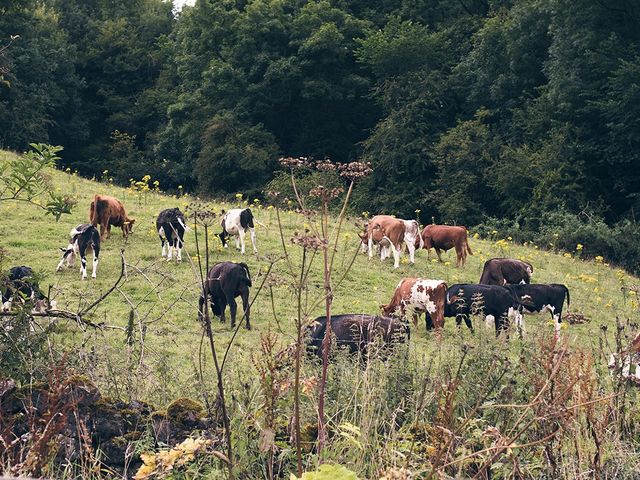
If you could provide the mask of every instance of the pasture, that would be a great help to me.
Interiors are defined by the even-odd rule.
[[[90,378],[105,394],[115,398],[146,400],[160,407],[181,396],[200,400],[216,388],[207,350],[202,353],[202,328],[196,317],[199,292],[198,261],[193,231],[186,233],[182,264],[163,261],[154,218],[163,208],[186,207],[201,200],[188,195],[177,197],[152,191],[140,192],[78,177],[70,172],[49,171],[54,186],[78,199],[72,215],[63,215],[58,223],[35,206],[10,202],[0,203],[0,246],[7,250],[1,266],[5,270],[14,265],[29,265],[42,275],[41,287],[46,290],[49,284],[60,309],[74,311],[99,297],[113,285],[121,270],[120,250],[124,250],[127,276],[124,282],[100,304],[89,319],[107,326],[101,329],[82,328],[73,321],[56,320],[50,347],[73,368]],[[478,282],[484,261],[493,257],[521,258],[534,265],[533,283],[565,283],[571,292],[571,306],[565,311],[581,313],[591,321],[576,325],[563,324],[562,337],[568,340],[569,350],[578,347],[594,352],[594,369],[607,383],[606,357],[601,349],[601,341],[613,346],[616,318],[638,320],[638,298],[625,288],[639,284],[640,280],[599,260],[581,260],[579,245],[573,252],[553,253],[543,245],[517,245],[495,231],[489,239],[480,239],[470,230],[471,255],[463,268],[455,268],[455,251],[446,252],[443,264],[423,250],[416,253],[416,265],[410,265],[405,251],[400,267],[394,271],[392,257],[381,263],[375,255],[371,261],[358,251],[363,217],[354,213],[347,218],[340,237],[335,261],[333,313],[379,313],[379,305],[388,302],[400,278],[414,276],[444,280],[449,284]],[[256,225],[258,255],[240,255],[233,242],[224,250],[217,236],[220,230],[217,220],[208,237],[210,263],[226,260],[247,262],[253,279],[252,300],[272,261],[276,261],[251,310],[252,331],[240,329],[229,352],[227,381],[234,398],[235,426],[241,425],[250,408],[242,402],[260,397],[255,363],[259,359],[261,342],[267,332],[276,333],[279,348],[294,342],[296,304],[286,263],[275,209],[249,199],[236,198],[234,202],[206,201],[215,212],[250,204],[256,219],[265,226]],[[424,316],[411,333],[407,371],[419,372],[437,357],[442,363],[465,344],[481,349],[484,345],[515,359],[543,334],[551,334],[553,330],[550,314],[525,317],[526,339],[494,340],[492,330],[484,330],[476,318],[477,335],[472,335],[465,327],[457,332],[453,318],[447,318],[441,342],[425,331]],[[111,238],[103,242],[96,280],[80,280],[79,266],[54,272],[71,228],[88,220],[89,203],[95,193],[115,196],[123,202],[130,217],[136,218],[134,234],[125,242],[119,229],[113,229]],[[303,308],[311,318],[324,313],[321,254],[313,257]],[[304,232],[311,220],[294,211],[280,210],[283,237],[294,267],[300,263],[301,249],[289,241],[295,232]],[[373,476],[370,465],[378,464],[363,450],[362,458],[348,451],[347,444],[330,449],[329,456],[366,476]],[[330,371],[329,390],[336,390],[337,382],[360,381],[344,360]],[[213,319],[214,337],[223,350],[232,337],[230,326]],[[313,401],[306,401],[303,422],[314,422]],[[334,398],[329,415],[336,420],[343,412],[339,401]],[[355,262],[342,281],[337,283],[355,254]],[[312,377],[315,367],[305,364],[306,377]],[[14,153],[0,152],[0,163]],[[253,449],[239,441],[240,451]],[[202,364],[204,380],[198,375]],[[362,419],[365,411],[353,416]],[[365,427],[358,425],[361,436]]]

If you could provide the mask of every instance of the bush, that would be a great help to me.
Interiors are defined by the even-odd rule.
[[[563,211],[546,214],[540,221],[540,229],[535,229],[524,221],[490,218],[472,229],[484,237],[490,237],[496,230],[501,237],[510,236],[517,242],[534,242],[542,248],[575,252],[578,244],[582,245],[581,258],[594,258],[601,255],[609,262],[624,268],[634,274],[640,274],[640,225],[627,219],[610,226],[598,215],[590,213],[575,214]]]

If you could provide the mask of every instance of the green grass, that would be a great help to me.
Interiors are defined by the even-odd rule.
[[[179,198],[151,192],[141,196],[129,190],[85,179],[59,171],[50,171],[55,187],[73,195],[79,201],[72,215],[64,215],[58,223],[34,206],[9,202],[0,202],[0,244],[8,253],[3,269],[16,265],[29,265],[46,276],[42,286],[51,285],[59,308],[76,311],[79,303],[93,300],[112,285],[120,271],[120,249],[124,248],[129,267],[127,281],[94,311],[92,320],[119,327],[126,327],[132,303],[137,307],[136,326],[145,324],[144,356],[139,360],[140,330],[136,328],[136,346],[128,351],[123,329],[88,330],[83,332],[74,324],[60,319],[55,339],[57,348],[67,351],[70,362],[87,372],[101,388],[116,396],[134,396],[161,403],[177,396],[196,396],[198,391],[196,380],[201,331],[197,318],[198,284],[195,266],[188,258],[195,259],[194,233],[187,232],[183,263],[179,264],[162,261],[159,241],[155,229],[155,217],[161,209],[178,206],[183,210],[194,198]],[[449,284],[478,281],[484,260],[493,257],[512,257],[527,260],[535,266],[534,281],[538,283],[565,283],[571,291],[571,311],[580,311],[592,320],[587,324],[564,327],[564,332],[572,341],[586,346],[597,340],[600,325],[614,326],[616,317],[630,318],[638,308],[635,297],[622,296],[621,286],[640,283],[637,278],[598,262],[581,260],[574,255],[560,255],[539,249],[514,244],[497,233],[494,241],[471,238],[473,252],[464,268],[455,268],[455,253],[447,252],[444,264],[428,258],[426,250],[417,253],[415,266],[404,263],[396,271],[392,267],[392,258],[384,262],[358,254],[352,269],[340,285],[335,285],[333,313],[359,312],[377,313],[380,303],[387,303],[400,279],[409,275],[446,280]],[[103,243],[96,280],[80,281],[79,268],[55,273],[60,247],[66,245],[70,228],[88,221],[89,202],[96,193],[116,196],[124,202],[130,216],[136,218],[135,231],[126,244],[119,229],[114,229],[111,238]],[[232,244],[225,251],[216,237],[219,227],[210,233],[210,261],[247,261],[254,279],[254,293],[269,262],[263,256],[280,256],[282,248],[274,209],[254,206],[254,216],[268,228],[257,226],[258,257],[248,253],[243,258]],[[271,307],[269,288],[264,288],[255,303],[251,315],[253,331],[240,329],[228,363],[239,376],[252,374],[249,359],[264,332],[278,330]],[[295,299],[288,284],[278,284],[272,288],[277,317],[283,332],[282,343],[290,342],[294,331]],[[345,223],[336,258],[336,278],[340,277],[358,246],[356,218],[349,218]],[[294,231],[303,230],[308,220],[295,212],[283,212],[285,242],[295,264],[299,263],[300,249],[289,242]],[[306,305],[310,305],[322,295],[321,259],[319,253],[314,260]],[[421,323],[411,337],[418,351],[428,352],[434,342]],[[526,331],[552,329],[549,316],[525,317]],[[231,336],[230,325],[214,322],[216,340],[223,349]],[[276,263],[274,274],[290,282],[284,261]],[[453,318],[446,322],[445,339],[456,334]],[[214,202],[213,209],[238,207],[241,203]],[[321,302],[309,315],[323,314]],[[0,163],[14,154],[0,152]],[[469,336],[465,328],[460,334]]]

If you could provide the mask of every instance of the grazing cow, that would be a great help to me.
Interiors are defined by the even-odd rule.
[[[66,259],[67,267],[74,267],[76,255],[79,255],[81,259],[81,274],[83,280],[87,278],[86,265],[87,264],[86,257],[87,251],[91,250],[93,253],[92,278],[96,278],[97,269],[100,250],[100,236],[97,229],[92,224],[81,224],[74,228],[70,232],[70,240],[68,246],[60,249],[63,253],[62,257],[55,271],[60,271]]]
[[[640,387],[640,333],[634,339],[629,347],[623,350],[619,353],[611,353],[608,364],[608,368],[619,378]]]
[[[381,305],[382,313],[386,316],[397,314],[402,318],[406,318],[407,310],[412,314],[414,326],[417,326],[418,318],[424,312],[427,331],[435,328],[442,328],[444,325],[444,311],[446,299],[447,285],[444,281],[438,280],[429,280],[421,278],[405,278],[400,281],[389,304],[385,305]]]
[[[104,195],[95,195],[90,207],[89,218],[91,224],[95,227],[100,226],[100,236],[101,240],[105,240],[105,231],[108,239],[111,235],[111,226],[120,227],[123,232],[123,237],[128,237],[133,231],[133,226],[136,219],[130,219],[127,215],[123,204],[116,198]]]
[[[366,224],[364,233],[360,236],[363,248],[367,250],[370,258],[373,256],[373,245],[379,245],[381,254],[381,261],[388,258],[390,249],[394,259],[394,268],[399,268],[400,257],[402,250],[402,244],[405,243],[409,252],[410,263],[415,263],[415,256],[416,242],[421,248],[422,242],[417,221],[413,220],[404,220],[388,215],[376,215]]]
[[[42,313],[50,308],[55,310],[55,300],[49,304],[48,299],[40,289],[36,278],[32,269],[27,266],[17,266],[11,268],[8,273],[2,281],[1,289],[2,311],[6,313],[10,311],[15,300],[26,301],[31,301],[34,306],[32,311],[35,313]]]
[[[515,318],[517,326],[521,324],[521,317],[519,310],[521,303],[512,292],[502,286],[467,284],[454,284],[447,290],[445,309],[445,317],[456,317],[456,325],[460,326],[463,319],[468,328],[473,331],[470,316],[476,314],[483,314],[488,321],[491,317],[495,323],[496,336],[507,328],[511,320]],[[505,318],[510,321],[505,323]]]
[[[469,245],[467,231],[466,227],[460,226],[436,225],[432,224],[425,227],[420,235],[424,248],[428,250],[428,257],[430,254],[430,249],[434,247],[439,261],[442,262],[441,254],[441,250],[446,251],[455,247],[456,255],[456,266],[464,266],[466,260],[467,254],[473,255]]]
[[[391,346],[397,343],[404,343],[405,338],[409,339],[410,333],[408,325],[394,318],[361,314],[331,315],[331,332],[336,338],[338,347],[346,347],[352,355],[359,352],[362,356],[366,355],[368,346],[377,337],[381,337],[385,345]],[[325,334],[327,325],[326,316],[320,316],[308,327],[306,332],[307,352],[311,355],[316,355],[322,359],[322,344]]]
[[[530,263],[515,259],[505,258],[493,258],[486,261],[484,265],[482,274],[479,283],[487,285],[495,285],[518,284],[524,283],[529,285],[533,271],[533,267]]]
[[[235,327],[237,307],[235,297],[241,296],[246,320],[246,328],[250,329],[250,323],[249,288],[252,284],[248,267],[245,263],[222,262],[215,265],[209,270],[205,284],[206,293],[209,295],[211,307],[214,315],[219,316],[222,322],[225,322],[225,310],[227,305],[229,305],[231,314],[231,328]],[[205,299],[201,294],[199,301],[199,318],[201,322],[204,317]]]
[[[222,230],[219,236],[224,247],[227,247],[226,237],[236,235],[236,248],[241,248],[241,254],[245,254],[245,247],[244,238],[246,230],[249,230],[253,247],[253,252],[257,253],[255,236],[254,219],[252,212],[250,208],[245,208],[241,209],[232,209],[227,212],[222,211],[223,215],[221,222]]]
[[[551,314],[554,321],[554,328],[557,333],[560,328],[560,324],[562,320],[562,311],[566,296],[567,306],[570,306],[570,296],[568,288],[562,284],[517,284],[515,285],[506,285],[506,288],[512,292],[523,304],[521,311],[528,314],[539,314],[547,311]]]
[[[156,227],[161,242],[162,250],[162,258],[166,257],[167,261],[171,261],[173,252],[176,251],[176,261],[181,262],[181,252],[184,241],[184,232],[189,229],[186,224],[184,215],[178,207],[161,211],[156,220]]]

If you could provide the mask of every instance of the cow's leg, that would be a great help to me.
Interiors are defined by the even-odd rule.
[[[178,237],[177,244],[177,251],[176,260],[177,262],[181,262],[182,260],[181,252],[183,243],[181,239],[179,238]]]
[[[427,311],[425,314],[425,320],[426,330],[429,331],[434,329],[434,323],[430,313]]]
[[[414,242],[405,242],[407,246],[409,254],[409,257],[410,263],[414,264],[415,262],[415,247]]]
[[[456,246],[456,267],[460,267],[462,264],[462,253],[460,249]]]
[[[368,244],[368,255],[370,260],[372,259],[373,255],[373,241],[371,236],[369,236],[367,246]]]
[[[97,253],[94,248],[93,252],[93,256],[92,273],[92,278],[94,279],[96,278],[98,262],[99,262],[99,252]]]
[[[258,253],[256,245],[256,243],[255,228],[251,227],[249,227],[250,235],[252,243],[254,255]]]
[[[106,227],[102,222],[100,225],[100,237],[101,241],[105,240],[106,236]]]
[[[107,224],[107,238],[110,238],[111,236],[111,224]]]
[[[438,247],[434,247],[435,250],[439,261],[442,263],[443,261],[441,255],[441,251]]]
[[[394,268],[399,268],[400,264],[400,261],[401,245],[400,248],[396,248],[394,244],[392,243],[390,247],[392,251],[394,258]]]
[[[205,310],[203,309],[207,308],[207,307],[204,296],[200,295],[199,299],[198,320],[202,322],[205,317]]]
[[[245,324],[247,330],[251,330],[250,321],[250,309],[249,296],[249,292],[248,288],[244,288],[241,293],[244,314],[246,323]]]
[[[64,264],[65,260],[66,260],[68,266],[69,264],[69,256],[73,253],[65,253],[70,251],[69,250],[73,251],[74,246],[70,243],[67,247],[65,252],[56,268],[56,271],[60,271],[62,268]]]
[[[227,300],[230,309],[231,323],[231,329],[235,328],[237,309],[237,303],[233,297]]]
[[[240,242],[241,250],[241,254],[244,255],[245,253],[245,240],[244,242],[245,231],[243,228],[239,228],[238,231],[238,237]]]
[[[165,242],[166,234],[163,227],[158,228],[158,235],[161,242],[162,251],[162,255],[163,259],[166,255],[165,250]]]
[[[82,280],[85,280],[87,277],[86,266],[87,262],[86,257],[86,247],[87,249],[86,245],[84,248],[80,248],[80,252],[79,252],[81,260],[81,272]]]

